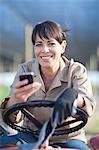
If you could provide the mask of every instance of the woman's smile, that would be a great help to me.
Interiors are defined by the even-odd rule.
[[[44,61],[51,61],[52,60],[52,56],[41,56],[41,59]]]

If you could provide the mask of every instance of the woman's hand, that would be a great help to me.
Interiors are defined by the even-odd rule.
[[[13,90],[12,96],[11,97],[7,105],[7,107],[8,107],[14,104],[19,103],[26,102],[29,97],[37,91],[38,91],[41,86],[41,84],[37,82],[34,82],[31,84],[26,85],[28,82],[27,78],[26,80],[20,81],[16,84]]]

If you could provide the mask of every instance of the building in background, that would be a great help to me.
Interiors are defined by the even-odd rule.
[[[0,72],[5,72],[3,71],[10,72],[15,71],[18,64],[28,59],[32,58],[33,54],[33,50],[31,42],[31,37],[32,27],[37,23],[41,21],[48,20],[52,20],[57,22],[61,24],[64,28],[68,28],[69,29],[68,36],[68,43],[69,41],[68,47],[66,53],[68,57],[72,57],[86,65],[89,69],[99,69],[98,55],[97,50],[99,46],[99,1],[97,0],[62,0],[7,0],[0,0]],[[97,55],[97,59],[95,59],[96,57]]]

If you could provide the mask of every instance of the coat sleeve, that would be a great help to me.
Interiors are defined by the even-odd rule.
[[[96,102],[94,98],[92,90],[92,86],[89,78],[87,73],[87,69],[82,64],[77,62],[73,62],[71,65],[71,70],[70,68],[71,72],[72,76],[71,74],[71,80],[73,88],[77,90],[78,92],[82,97],[84,99],[85,105],[83,108],[88,114],[90,116],[92,115],[95,110]]]

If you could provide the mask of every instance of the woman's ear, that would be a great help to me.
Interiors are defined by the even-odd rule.
[[[62,48],[62,55],[64,53],[66,48],[67,44],[66,40],[63,40],[61,44]]]

